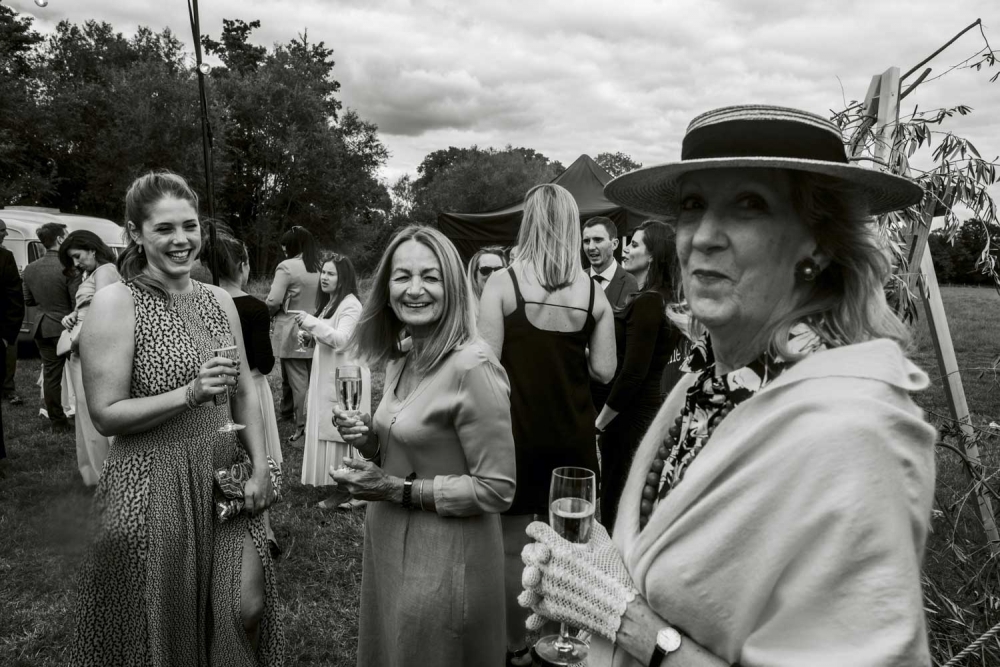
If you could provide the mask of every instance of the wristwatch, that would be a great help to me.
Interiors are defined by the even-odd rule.
[[[652,657],[649,663],[649,667],[659,667],[667,655],[679,649],[682,642],[682,636],[675,628],[667,626],[658,631],[656,638],[656,643]]]

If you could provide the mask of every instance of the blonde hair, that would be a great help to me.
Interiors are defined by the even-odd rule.
[[[892,268],[887,252],[860,196],[849,183],[820,174],[790,170],[792,203],[800,218],[816,239],[819,250],[830,257],[831,262],[819,275],[799,305],[773,325],[769,338],[769,351],[789,360],[797,360],[803,356],[788,349],[790,329],[801,321],[810,325],[828,347],[839,347],[881,338],[891,339],[907,350],[911,341],[911,332],[887,303],[884,289]],[[684,307],[673,307],[667,315],[678,326],[686,326],[689,337],[697,338],[705,329]]]
[[[487,246],[482,248],[474,254],[470,260],[467,271],[467,277],[477,300],[481,298],[482,292],[477,280],[476,274],[479,268],[481,258],[485,255],[493,255],[500,258],[502,267],[507,267],[507,261],[504,255],[503,247],[497,246]]]
[[[381,258],[375,273],[369,297],[349,343],[349,349],[373,365],[403,356],[397,345],[405,324],[398,319],[389,302],[389,288],[394,254],[402,244],[408,241],[415,241],[430,249],[440,264],[443,284],[442,314],[426,345],[414,359],[414,371],[425,372],[437,365],[447,354],[477,337],[475,309],[471,286],[464,272],[460,256],[452,242],[434,228],[411,225],[401,230],[393,237]]]
[[[581,259],[581,230],[579,210],[573,197],[565,188],[551,183],[536,186],[527,192],[525,199],[523,219],[518,237],[517,261],[532,266],[542,288],[550,292],[569,286],[582,270]]]

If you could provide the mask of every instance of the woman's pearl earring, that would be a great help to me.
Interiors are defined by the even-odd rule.
[[[818,276],[821,270],[820,266],[811,258],[807,258],[802,260],[795,265],[795,277],[797,282],[804,283],[814,282]]]

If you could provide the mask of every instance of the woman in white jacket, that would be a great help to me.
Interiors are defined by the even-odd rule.
[[[314,339],[315,345],[307,399],[305,437],[301,480],[303,484],[317,486],[331,485],[333,481],[328,474],[329,469],[339,467],[344,457],[350,454],[350,446],[345,443],[332,423],[333,405],[338,399],[335,383],[335,372],[338,366],[353,365],[361,367],[363,391],[359,408],[362,412],[370,412],[371,400],[371,381],[369,369],[358,362],[345,356],[343,351],[361,315],[362,305],[357,296],[356,272],[349,258],[337,253],[323,260],[320,276],[316,316],[301,313],[295,316],[301,330],[300,337]],[[325,509],[350,500],[349,494],[343,493],[322,501],[319,506]]]

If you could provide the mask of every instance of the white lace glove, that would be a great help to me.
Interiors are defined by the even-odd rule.
[[[601,635],[614,643],[626,607],[635,598],[637,591],[621,557],[613,545],[604,527],[595,521],[588,544],[573,544],[557,535],[548,524],[533,521],[525,532],[537,542],[524,546],[522,559],[526,566],[522,575],[524,590],[518,597],[518,604],[535,612],[526,620],[526,627],[532,631],[540,629],[547,618]]]

